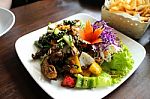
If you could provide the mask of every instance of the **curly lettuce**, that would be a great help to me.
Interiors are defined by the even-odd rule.
[[[122,45],[122,51],[119,51],[119,52],[112,55],[112,61],[110,62],[104,62],[102,65],[103,70],[111,75],[112,79],[112,83],[114,84],[119,82],[121,79],[122,78],[129,73],[129,72],[133,67],[134,62],[132,58],[132,56],[128,49],[128,47],[123,44]]]

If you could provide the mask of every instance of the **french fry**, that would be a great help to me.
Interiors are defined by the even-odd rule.
[[[143,5],[143,0],[138,0],[136,1],[137,5],[138,6]]]
[[[144,0],[145,2],[145,4],[150,4],[150,0]]]
[[[111,7],[110,11],[119,11],[119,7],[116,6],[112,6],[114,7]]]
[[[146,7],[145,7],[140,11],[139,12],[141,16],[146,10]]]
[[[141,15],[141,16],[145,16],[150,10],[149,8],[147,9],[146,7],[145,10]]]
[[[139,13],[134,11],[133,11],[125,9],[127,10],[125,11],[129,14],[134,16],[135,15]]]
[[[110,0],[111,3],[115,3],[115,0]]]
[[[129,3],[132,8],[135,9],[137,5],[136,2],[136,0],[131,0],[131,2]]]
[[[133,8],[128,4],[124,4],[124,8],[128,10],[133,10]]]
[[[148,10],[145,11],[145,12],[141,14],[141,16],[145,16],[147,14]]]
[[[124,11],[120,11],[110,10],[110,12],[117,13],[126,13]]]
[[[110,12],[119,13],[127,13],[133,16],[137,14],[139,14],[141,17],[141,21],[145,22],[146,21],[150,20],[150,0],[110,0],[111,2],[109,10]]]
[[[136,9],[136,11],[140,11],[143,10],[146,7],[146,5],[139,5]],[[148,6],[148,5],[147,5]]]
[[[145,17],[150,17],[150,14],[146,14]]]
[[[140,17],[140,20],[143,22],[148,22],[150,19],[150,17]]]

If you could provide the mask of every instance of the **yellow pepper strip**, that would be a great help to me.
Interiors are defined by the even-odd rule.
[[[99,76],[98,75],[102,72],[102,68],[99,66],[100,65],[95,62],[94,62],[90,65],[89,70],[92,74]]]
[[[71,57],[72,64],[78,66],[76,68],[72,68],[71,67],[70,72],[74,74],[79,73],[83,72],[82,71],[81,66],[78,56],[79,55],[75,55]]]

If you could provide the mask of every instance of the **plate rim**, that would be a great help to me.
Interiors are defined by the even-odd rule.
[[[1,9],[9,13],[12,17],[12,22],[8,28],[0,34],[0,37],[7,33],[10,29],[14,26],[16,18],[14,13],[11,11],[5,8],[1,7],[0,8]]]

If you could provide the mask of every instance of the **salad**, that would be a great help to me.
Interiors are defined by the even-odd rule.
[[[123,77],[128,74],[128,73],[133,67],[134,61],[133,61],[131,53],[129,51],[127,46],[118,38],[116,34],[113,30],[113,28],[109,27],[106,22],[102,20],[91,23],[88,19],[85,24],[80,20],[62,20],[64,21],[58,24],[52,23],[54,24],[50,23],[48,25],[47,33],[41,36],[34,44],[38,49],[39,50],[35,53],[31,55],[34,60],[38,59],[41,60],[41,71],[45,78],[49,79],[50,80],[55,80],[60,79],[61,81],[61,86],[65,87],[74,88],[92,88],[105,87],[110,86],[119,82],[120,82]]]

